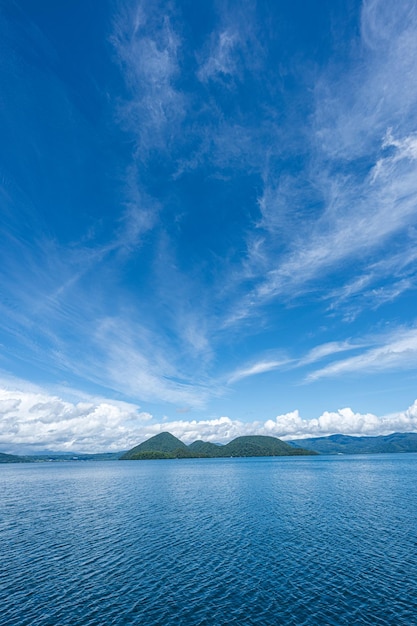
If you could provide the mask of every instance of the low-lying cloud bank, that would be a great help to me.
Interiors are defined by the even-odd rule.
[[[380,435],[395,432],[417,431],[417,400],[407,410],[383,416],[355,413],[349,407],[333,412],[324,412],[320,417],[307,420],[302,418],[297,410],[264,421],[244,422],[226,417],[204,420],[166,420],[156,424],[151,414],[141,411],[137,405],[112,400],[95,399],[74,403],[66,401],[57,396],[35,391],[10,390],[3,388],[0,392],[0,452],[25,453],[44,450],[90,452],[115,451],[126,450],[160,432],[168,431],[187,443],[200,439],[214,442],[225,443],[238,436],[245,435],[270,435],[285,439],[325,436],[338,433],[350,435]]]

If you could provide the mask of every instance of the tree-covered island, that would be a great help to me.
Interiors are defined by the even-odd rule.
[[[268,436],[242,436],[237,438],[225,445],[218,445],[210,442],[196,441],[188,446],[179,439],[167,432],[163,432],[136,446],[121,456],[121,460],[169,459],[178,458],[211,458],[244,457],[287,456],[313,455],[318,453],[301,448],[295,448],[277,438]]]

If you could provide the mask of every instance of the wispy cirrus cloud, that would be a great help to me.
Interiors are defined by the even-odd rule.
[[[343,271],[347,264],[354,269],[358,279],[348,279],[356,294],[372,283],[372,270],[380,260],[395,258],[399,268],[401,257],[408,257],[416,224],[417,180],[415,174],[416,163],[417,89],[410,75],[417,60],[417,13],[413,2],[403,2],[395,20],[381,20],[387,9],[379,0],[370,0],[363,3],[361,38],[356,44],[357,55],[347,73],[331,66],[317,71],[314,90],[312,125],[304,127],[304,142],[307,147],[299,175],[290,174],[269,165],[265,171],[263,192],[258,199],[261,218],[257,226],[259,235],[251,234],[248,241],[247,273],[257,277],[257,284],[230,316],[233,323],[257,313],[262,306],[276,298],[289,297],[293,299],[305,292],[323,290],[323,277],[337,277],[341,284],[346,280]],[[380,293],[380,302],[409,288],[411,281],[402,277],[400,271],[394,275],[385,274],[385,294]],[[345,296],[350,297],[347,282]],[[395,8],[389,3],[391,13]]]
[[[111,388],[122,391],[129,397],[138,397],[150,402],[161,401],[179,405],[184,405],[201,408],[209,397],[209,390],[202,372],[199,378],[197,373],[187,361],[192,358],[188,349],[176,355],[176,349],[157,333],[138,324],[122,323],[119,318],[103,320],[95,335],[95,344],[102,354],[97,361],[101,361],[101,367],[97,376],[97,381]],[[93,376],[94,369],[90,363],[86,376]],[[195,354],[196,362],[199,357]]]
[[[8,338],[8,343],[3,352],[3,362],[19,357],[36,368],[38,381],[46,378],[54,371],[64,378],[70,376],[85,387],[91,385],[133,398],[142,397],[144,401],[153,402],[159,401],[190,406],[202,406],[209,395],[204,373],[206,360],[210,357],[210,347],[197,311],[189,310],[186,304],[186,293],[182,304],[180,290],[175,288],[173,294],[179,300],[179,304],[173,303],[172,319],[165,317],[163,329],[159,318],[149,312],[154,303],[151,294],[144,303],[134,302],[119,289],[119,275],[124,266],[125,256],[137,251],[140,239],[149,224],[140,218],[135,228],[130,229],[137,216],[125,216],[114,234],[114,240],[99,246],[78,244],[69,249],[44,239],[42,247],[35,248],[16,242],[16,255],[8,254],[3,266],[5,272],[1,280],[2,287],[8,295],[0,304],[1,317],[0,329]],[[168,338],[164,334],[172,328],[177,328],[177,332]],[[27,272],[22,273],[22,266],[27,267]]]
[[[370,154],[391,126],[397,135],[405,137],[415,130],[416,117],[415,104],[417,97],[417,86],[413,78],[417,47],[416,41],[417,19],[416,5],[410,0],[405,0],[398,5],[391,0],[364,0],[361,10],[360,38],[358,42],[356,61],[345,75],[336,76],[340,68],[336,66],[319,79],[316,88],[317,104],[315,114],[315,127],[320,148],[331,158],[348,160]]]
[[[345,318],[351,320],[355,318],[364,307],[375,309],[387,302],[393,301],[401,295],[416,288],[415,276],[417,272],[417,255],[416,238],[413,233],[409,233],[409,245],[399,251],[368,265],[361,274],[339,287],[333,289],[324,295],[324,299],[330,301],[329,310],[342,310]]]
[[[121,1],[111,5],[113,67],[101,58],[96,77],[107,76],[100,96],[101,115],[87,130],[72,101],[75,86],[56,52],[31,45],[49,72],[45,93],[43,71],[27,71],[22,58],[14,67],[13,85],[22,103],[14,118],[17,171],[22,194],[3,176],[7,239],[1,255],[0,333],[7,338],[4,360],[29,363],[37,377],[41,371],[98,386],[101,392],[134,399],[200,408],[223,392],[220,387],[276,370],[288,369],[294,381],[300,368],[319,368],[310,380],[362,368],[360,358],[378,361],[378,350],[392,339],[344,340],[345,331],[329,327],[338,317],[353,323],[364,308],[372,312],[415,288],[417,272],[416,235],[417,217],[417,89],[414,78],[417,61],[417,9],[412,1],[365,0],[362,6],[361,31],[356,41],[342,42],[344,53],[333,56],[329,46],[313,59],[294,57],[312,52],[299,40],[295,52],[282,52],[277,40],[286,7],[268,7],[268,24],[259,17],[264,9],[252,2],[207,5],[208,22],[185,12],[180,2]],[[293,337],[302,357],[282,359],[279,352],[254,355],[257,348],[246,340],[268,327],[282,354],[291,354]],[[298,335],[280,330],[298,324],[296,316],[281,325],[283,310],[295,304],[305,308]],[[56,114],[48,137],[49,119],[38,120],[43,108]],[[392,360],[391,367],[404,367],[406,350],[398,347],[403,356]],[[60,127],[71,129],[57,140],[52,135]],[[326,343],[308,350],[313,336]],[[25,147],[29,136],[34,147],[29,160]],[[10,98],[6,118],[13,117],[14,98]],[[67,200],[70,187],[83,190]],[[372,330],[348,332],[356,338]],[[54,184],[59,169],[68,173]],[[37,30],[35,40],[47,41]],[[230,372],[228,381],[219,372]]]
[[[240,34],[235,30],[229,29],[225,29],[215,35],[211,44],[209,54],[200,68],[198,72],[198,76],[202,81],[206,81],[210,79],[218,79],[224,77],[232,76],[236,73],[237,69],[236,51],[240,45]]]
[[[415,137],[409,136],[391,144],[395,150],[393,155],[378,159],[378,174],[372,169],[359,186],[356,176],[350,179],[344,175],[335,176],[330,184],[332,193],[321,216],[312,222],[307,220],[294,240],[288,253],[274,268],[268,271],[266,279],[260,283],[250,297],[255,302],[262,302],[291,291],[297,294],[311,287],[317,278],[335,271],[342,263],[358,257],[374,261],[373,253],[379,253],[382,244],[416,222],[415,208],[417,200],[417,183],[415,175],[416,156],[413,149]],[[324,187],[328,179],[325,173],[317,181]]]
[[[343,352],[347,352],[359,349],[366,345],[362,343],[356,344],[349,341],[340,341],[336,342],[330,342],[317,346],[309,351],[308,353],[297,362],[297,367],[311,364],[323,359]]]
[[[262,52],[262,46],[259,39],[256,12],[252,3],[246,1],[241,3],[238,12],[226,4],[218,6],[217,25],[210,34],[208,40],[198,55],[199,66],[197,76],[201,82],[215,81],[220,82],[224,87],[233,89],[237,81],[241,81],[245,72],[250,72],[259,66],[258,60]]]
[[[368,374],[384,371],[390,371],[398,369],[415,369],[417,366],[417,330],[413,328],[411,329],[401,329],[388,336],[380,338],[377,346],[364,351],[358,355],[344,359],[334,361],[322,368],[310,373],[307,377],[307,382],[312,382],[322,378],[334,376],[340,376],[351,373],[358,374],[365,372]]]
[[[336,355],[346,352],[360,352],[364,348],[373,344],[376,339],[361,340],[356,342],[349,340],[328,342],[314,347],[303,356],[297,358],[288,356],[284,358],[261,358],[249,364],[246,364],[238,368],[229,375],[227,379],[227,384],[231,385],[234,383],[246,378],[280,369],[293,370],[304,368],[323,360],[328,360],[332,361]]]
[[[288,359],[282,359],[278,360],[262,360],[252,364],[252,365],[245,366],[236,370],[228,377],[227,382],[228,384],[232,384],[246,378],[260,374],[272,371],[289,364],[291,361]]]
[[[120,106],[120,120],[127,130],[136,137],[136,157],[141,160],[148,156],[150,151],[166,149],[167,138],[175,136],[185,112],[185,96],[175,85],[179,72],[179,51],[181,43],[170,18],[169,5],[151,5],[145,2],[139,2],[135,5],[127,4],[121,5],[114,23],[113,35],[111,39],[125,79],[129,95]]]

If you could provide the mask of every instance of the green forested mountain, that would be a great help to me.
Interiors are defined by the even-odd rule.
[[[221,453],[223,446],[214,444],[214,443],[202,441],[203,440],[197,440],[189,445],[188,448],[193,454],[210,457],[214,457],[221,456]]]
[[[365,454],[386,453],[409,452],[417,452],[417,433],[395,433],[384,436],[350,436],[339,434],[326,437],[313,438],[289,441],[288,443],[295,447],[301,446],[306,449],[314,451],[321,454]]]
[[[162,458],[208,458],[231,457],[287,456],[310,455],[316,453],[298,447],[294,447],[274,437],[262,436],[245,436],[239,437],[227,444],[222,446],[202,441],[197,441],[188,446],[169,433],[161,433],[138,445],[121,456],[121,460],[136,460]]]
[[[131,460],[155,458],[174,458],[191,457],[192,455],[187,446],[180,440],[168,432],[163,432],[136,446],[119,457],[123,460]]]
[[[294,456],[294,451],[296,454],[308,454],[307,451],[301,448],[295,448],[277,438],[269,436],[243,436],[235,439],[221,448],[222,456]]]

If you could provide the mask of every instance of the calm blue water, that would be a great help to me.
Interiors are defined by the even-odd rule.
[[[10,465],[0,466],[0,624],[42,626],[97,625],[266,625],[417,625],[417,454],[341,457],[181,460],[125,462],[88,462]]]

